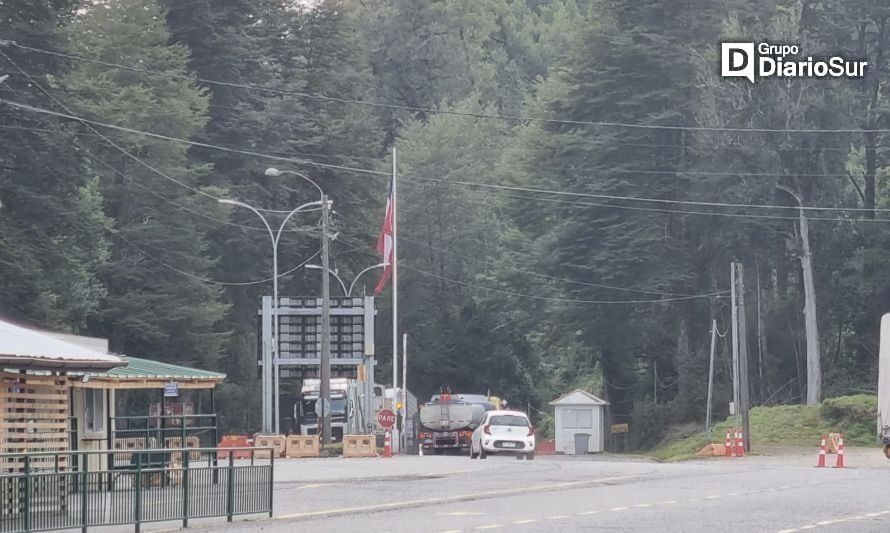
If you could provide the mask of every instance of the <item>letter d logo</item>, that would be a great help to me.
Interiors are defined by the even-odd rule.
[[[721,71],[723,78],[734,77],[743,77],[754,83],[755,80],[754,75],[755,64],[754,51],[754,42],[746,43],[721,43]]]

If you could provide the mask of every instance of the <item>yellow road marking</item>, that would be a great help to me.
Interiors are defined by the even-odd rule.
[[[665,501],[658,503],[661,505],[669,505],[678,503],[674,500],[667,500],[669,501]]]
[[[454,516],[479,516],[484,514],[480,512],[464,511],[455,511],[457,512],[439,513],[439,515]]]
[[[527,519],[523,520],[520,520],[512,522],[512,524],[520,525],[538,522],[538,520],[536,519]]]
[[[483,530],[492,529],[504,527],[502,525],[498,524],[489,524],[491,525],[479,526],[474,529]]]
[[[582,512],[578,514],[581,515],[590,515],[599,513],[601,511],[595,510],[592,511]]]
[[[432,498],[375,504],[363,506],[338,508],[325,510],[286,514],[273,517],[272,520],[281,520],[322,517],[352,513],[378,511],[404,508],[432,504],[440,504],[464,501],[469,501],[481,498],[488,498],[541,491],[576,488],[596,485],[602,483],[630,479],[639,478],[639,475],[628,475],[626,476],[614,476],[581,481],[557,483],[518,488],[497,490],[446,497]]]
[[[568,518],[568,516],[566,515],[556,515],[546,518],[549,520],[555,520]]]
[[[641,503],[643,504],[637,504],[633,506],[636,508],[643,508],[650,507],[653,505],[646,503]]]
[[[608,510],[613,511],[622,511],[627,510],[630,508],[626,507],[615,507]]]
[[[296,488],[299,489],[307,489],[323,487],[339,485],[342,485],[342,483],[337,483],[331,482],[333,483],[318,483],[303,485]]]

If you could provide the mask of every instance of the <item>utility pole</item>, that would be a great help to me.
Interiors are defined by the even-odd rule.
[[[395,409],[398,395],[398,288],[398,231],[397,214],[398,210],[397,191],[397,158],[395,145],[393,145],[392,153],[392,250],[392,355],[393,408]],[[393,446],[397,446],[400,442],[399,430],[396,426],[393,431],[392,440]]]
[[[321,346],[320,369],[320,400],[322,404],[322,414],[321,418],[323,426],[322,443],[327,446],[331,444],[330,382],[330,290],[329,239],[328,235],[329,215],[329,201],[327,195],[322,195],[322,259],[323,267],[322,274],[323,284],[322,289]]]
[[[710,353],[709,364],[708,387],[706,413],[706,432],[710,440],[711,428],[712,398],[713,394],[713,385],[714,363],[717,329],[716,319],[712,319]]]
[[[731,262],[731,316],[732,334],[731,338],[732,348],[732,373],[733,395],[733,409],[731,414],[735,415],[739,413],[740,396],[739,381],[739,363],[738,340],[738,319],[737,296],[737,263]]]
[[[742,425],[744,448],[746,451],[750,451],[749,417],[749,382],[747,337],[746,320],[744,290],[744,278],[742,265],[738,264],[737,268],[738,276],[738,297],[739,307],[738,311],[739,327],[739,366],[740,410]]]
[[[657,404],[658,381],[657,364],[657,359],[653,359],[653,373],[654,377],[653,392],[653,401],[656,406]]]
[[[402,436],[403,444],[402,449],[403,453],[406,453],[407,445],[407,407],[408,401],[407,378],[407,334],[403,332],[402,341],[402,395],[402,407],[401,411],[402,425]]]

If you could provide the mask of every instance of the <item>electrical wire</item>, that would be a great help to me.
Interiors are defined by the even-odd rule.
[[[573,284],[598,288],[644,294],[658,295],[671,297],[676,296],[692,296],[687,294],[667,293],[659,291],[654,291],[635,289],[610,285],[592,283],[562,278],[554,277],[530,271],[517,268],[510,265],[503,265],[507,268],[516,272],[539,278],[565,283]],[[411,239],[399,234],[399,241],[405,241],[413,244],[442,252],[451,255],[479,263],[489,265],[490,263],[487,259],[483,260],[454,252],[425,243]]]
[[[719,297],[726,294],[727,291],[714,293],[679,297],[645,300],[589,300],[541,296],[482,286],[427,272],[405,264],[400,264],[399,266],[426,276],[436,278],[444,281],[477,289],[518,297],[549,301],[585,304],[612,305],[625,305],[666,303],[696,299]]]
[[[801,129],[779,128],[739,128],[696,126],[658,125],[617,122],[561,119],[529,116],[453,111],[375,102],[294,91],[287,91],[246,84],[221,81],[176,74],[164,73],[144,68],[125,65],[27,46],[12,40],[0,39],[0,46],[11,46],[37,53],[45,54],[66,59],[152,75],[185,80],[193,82],[259,91],[285,96],[291,96],[339,103],[433,114],[459,116],[480,119],[492,119],[519,122],[534,122],[566,125],[612,127],[635,129],[679,131],[750,133],[797,133],[820,134],[887,133],[890,129]]]
[[[166,268],[181,275],[200,282],[224,286],[247,286],[260,284],[269,282],[275,280],[274,276],[266,279],[243,282],[227,282],[206,278],[181,270],[151,254],[124,237],[118,232],[110,232],[115,236],[138,251],[138,252]],[[277,274],[278,280],[298,270],[303,267],[320,254],[322,250],[318,250],[303,262],[296,266],[282,273]]]
[[[644,202],[678,205],[690,205],[718,207],[747,208],[845,212],[849,211],[890,212],[890,209],[847,208],[812,206],[792,206],[753,204],[744,204],[679,200],[572,192],[526,187],[511,186],[414,176],[405,176],[415,180],[473,187],[565,196]],[[338,165],[327,164],[314,161],[267,154],[187,140],[150,132],[104,123],[7,100],[0,99],[0,103],[22,110],[74,120],[115,130],[197,146],[269,159],[338,170],[384,176],[390,176],[389,172]],[[735,213],[688,211],[636,208],[628,206],[608,205],[600,205],[600,207],[622,208],[699,215],[781,219],[794,220],[798,217],[789,217]],[[815,218],[811,220],[841,220],[855,222],[885,222],[889,219],[844,219]]]
[[[196,193],[218,201],[222,199],[197,188],[191,186],[168,175],[137,157],[115,143],[92,126],[89,120],[78,117],[63,103],[57,99],[42,86],[7,55],[0,49],[0,55],[4,58],[29,80],[33,84],[51,100],[57,105],[66,111],[69,115],[66,115],[48,110],[42,110],[47,114],[55,114],[78,121],[92,131],[110,145],[134,161],[162,177],[172,182]],[[290,211],[261,209],[256,209],[261,212],[278,213],[288,213]]]

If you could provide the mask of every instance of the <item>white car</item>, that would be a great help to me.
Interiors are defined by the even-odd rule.
[[[515,454],[519,460],[524,457],[529,460],[534,459],[535,451],[535,443],[534,428],[525,413],[518,411],[508,411],[497,410],[486,412],[479,425],[472,434],[470,446],[470,459],[484,459],[491,453],[504,453]]]

